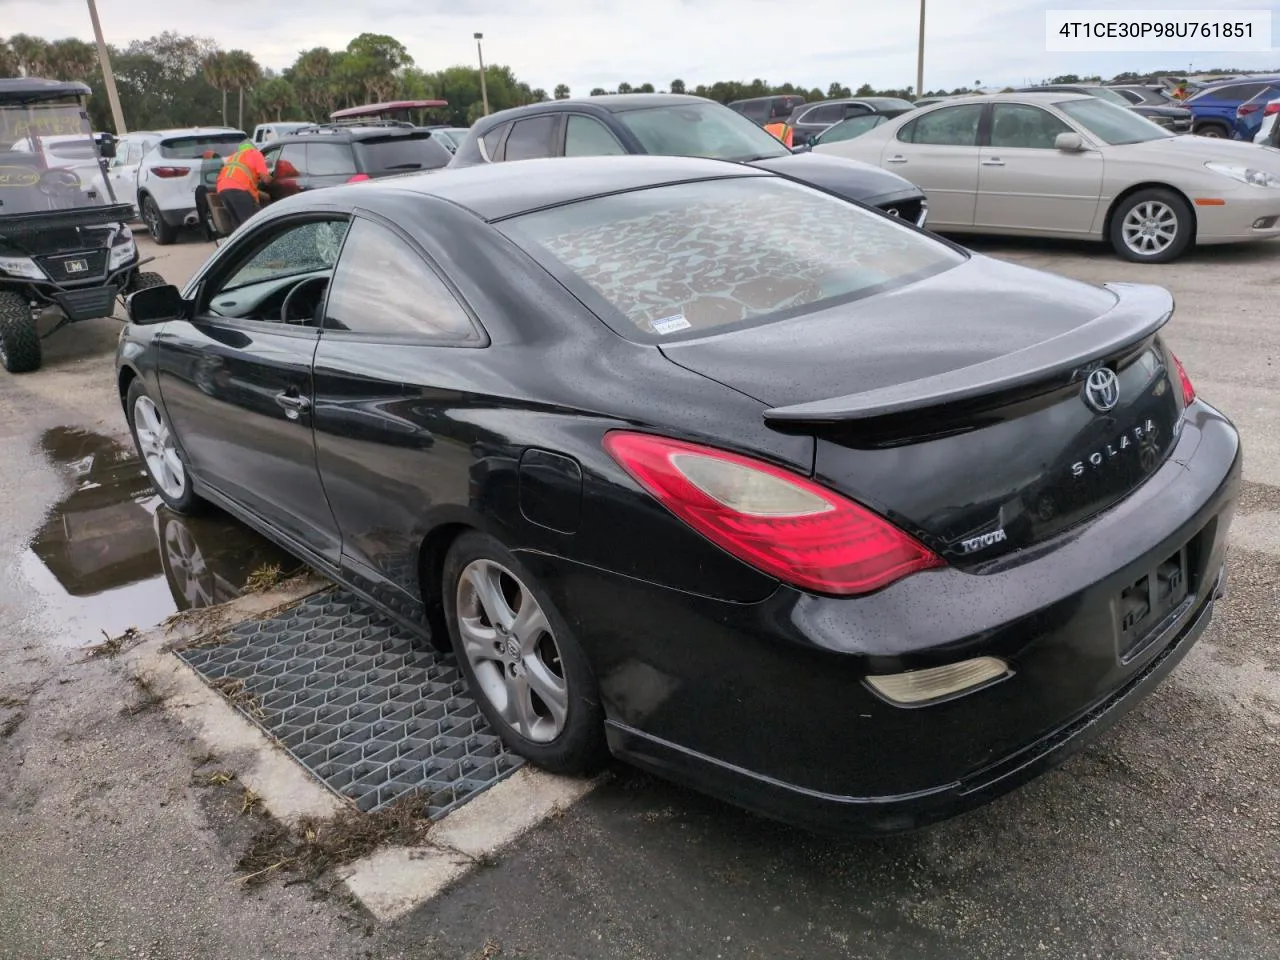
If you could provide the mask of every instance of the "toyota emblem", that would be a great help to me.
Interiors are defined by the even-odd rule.
[[[1115,373],[1106,367],[1095,370],[1089,374],[1084,387],[1083,398],[1087,406],[1098,413],[1106,413],[1115,408],[1119,401],[1119,382]]]

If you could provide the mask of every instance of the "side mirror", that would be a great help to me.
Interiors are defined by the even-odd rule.
[[[126,307],[131,323],[140,325],[155,324],[183,318],[187,311],[187,304],[182,298],[180,290],[173,284],[140,289],[127,298]]]
[[[1057,135],[1055,139],[1054,145],[1057,150],[1064,152],[1082,152],[1085,148],[1084,142],[1079,134],[1074,132],[1065,132]]]

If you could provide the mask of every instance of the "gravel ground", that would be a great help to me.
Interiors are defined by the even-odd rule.
[[[1280,246],[1201,251],[1172,267],[1129,266],[1090,246],[982,242],[979,250],[1084,279],[1156,282],[1175,291],[1179,310],[1167,333],[1202,395],[1234,416],[1245,435],[1247,488],[1234,529],[1230,592],[1205,638],[1164,685],[1106,737],[1058,770],[982,810],[915,835],[874,842],[833,843],[787,829],[620,767],[601,789],[434,903],[392,925],[376,926],[347,902],[277,882],[247,893],[231,881],[249,829],[232,794],[196,787],[191,774],[202,750],[110,660],[88,660],[57,648],[53,611],[21,581],[16,561],[66,482],[38,455],[37,438],[49,426],[67,425],[124,435],[109,371],[118,323],[105,320],[62,331],[47,342],[47,368],[34,376],[0,379],[0,548],[8,575],[0,586],[0,611],[11,628],[0,645],[0,821],[0,958],[312,958],[316,957],[777,958],[1263,958],[1280,957],[1280,441],[1277,383],[1280,337],[1270,299],[1280,275]],[[164,247],[154,268],[180,281],[208,254],[204,244]]]

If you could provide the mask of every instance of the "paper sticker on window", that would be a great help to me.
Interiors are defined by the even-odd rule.
[[[682,313],[668,317],[651,321],[651,325],[656,333],[661,334],[668,334],[691,328],[690,323]]]

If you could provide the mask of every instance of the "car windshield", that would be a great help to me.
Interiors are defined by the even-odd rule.
[[[701,157],[742,162],[788,155],[790,151],[778,140],[741,114],[717,103],[690,103],[628,111],[617,114],[618,118],[638,139],[647,153],[656,155]]]
[[[93,186],[93,176],[97,169],[97,150],[85,110],[75,97],[35,102],[0,104],[0,217],[102,205],[110,201]]]
[[[885,97],[873,97],[868,98],[864,101],[874,109],[882,111],[899,111],[904,112],[909,111],[915,108],[915,104],[904,99]]]
[[[226,157],[233,153],[238,146],[246,141],[247,137],[240,133],[225,133],[227,134],[196,135],[167,139],[161,142],[159,148],[160,156],[167,159],[187,159],[191,160],[203,158],[210,151],[218,157]]]
[[[911,283],[961,263],[965,257],[953,248],[884,216],[783,178],[747,176],[671,185],[586,200],[513,218],[500,227],[621,334],[644,342],[688,331],[694,335],[730,325],[798,316]]]
[[[1058,102],[1058,108],[1104,143],[1110,145],[1123,145],[1170,138],[1176,136],[1126,107],[1118,107],[1108,102],[1094,98]]]
[[[847,119],[826,130],[815,140],[815,144],[825,144],[853,139],[886,122],[888,118],[881,114],[868,114]]]
[[[1131,106],[1130,101],[1116,92],[1105,87],[1099,86],[1081,88],[1088,94],[1106,102],[1115,104],[1126,109]]]

